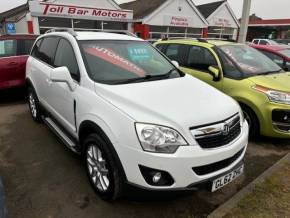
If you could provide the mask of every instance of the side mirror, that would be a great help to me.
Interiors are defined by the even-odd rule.
[[[67,67],[60,67],[53,69],[50,74],[50,79],[52,82],[61,83],[66,83],[72,92],[73,91],[74,91],[76,87],[76,85],[72,78],[71,77],[70,73]]]
[[[180,66],[178,62],[173,60],[171,61],[173,65],[177,68],[181,67]]]
[[[220,79],[220,71],[217,67],[211,66],[208,68],[210,74],[213,76],[213,80],[215,81],[219,81]]]

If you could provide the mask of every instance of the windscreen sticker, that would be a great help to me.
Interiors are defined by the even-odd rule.
[[[143,46],[133,45],[135,46],[131,46],[128,48],[128,52],[130,56],[130,59],[134,61],[147,61],[151,59],[151,55],[149,51]]]
[[[229,49],[224,49],[224,52],[235,62],[243,69],[251,73],[257,73],[258,71],[259,70],[255,67],[242,63],[236,59]]]
[[[117,54],[113,51],[106,48],[98,47],[100,46],[96,46],[94,47],[90,47],[85,49],[85,52],[89,54],[100,58],[108,62],[135,74],[141,77],[143,77],[146,75],[145,71],[134,64],[128,60]]]

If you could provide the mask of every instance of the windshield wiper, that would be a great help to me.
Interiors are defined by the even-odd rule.
[[[261,73],[258,73],[258,75],[268,75],[282,72],[284,70],[282,69],[278,69],[280,70],[270,71],[265,72]]]
[[[141,82],[149,80],[159,79],[160,77],[160,79],[165,78],[169,78],[174,71],[176,70],[176,68],[172,68],[174,69],[171,69],[168,73],[159,75],[154,75],[148,74],[143,77],[134,78],[122,80],[114,82],[111,83],[113,84],[125,84],[137,82]]]

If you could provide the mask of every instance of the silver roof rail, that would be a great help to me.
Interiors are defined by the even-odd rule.
[[[48,33],[62,32],[66,32],[68,33],[75,37],[77,36],[77,33],[71,28],[55,28],[51,29],[45,32]]]
[[[110,29],[106,30],[96,29],[97,30],[88,29],[90,30],[84,29],[77,29],[78,32],[87,32],[85,31],[92,32],[97,32],[110,33],[121,34],[130,36],[138,38],[135,34],[125,30],[108,30]]]

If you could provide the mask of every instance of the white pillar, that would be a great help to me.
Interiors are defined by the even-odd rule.
[[[239,35],[239,40],[238,38],[239,43],[245,43],[246,41],[248,29],[249,18],[250,14],[251,4],[251,0],[244,0],[243,8],[243,12],[242,16],[240,32]]]

